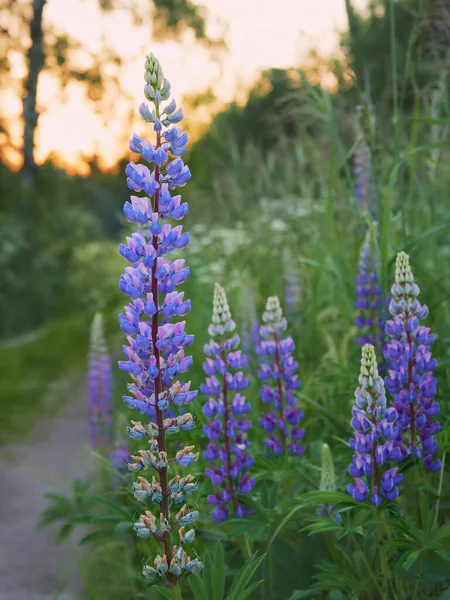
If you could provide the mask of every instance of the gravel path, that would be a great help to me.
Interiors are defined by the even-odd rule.
[[[50,394],[67,392],[71,398],[53,419],[45,419],[35,424],[27,440],[0,447],[0,600],[73,600],[82,588],[82,582],[76,567],[75,554],[80,550],[73,544],[56,544],[54,531],[48,527],[37,531],[36,525],[46,504],[43,494],[47,492],[68,492],[71,488],[73,478],[79,478],[87,474],[91,460],[90,451],[87,444],[88,436],[86,400],[84,386],[77,382],[74,389],[74,381],[58,383]]]

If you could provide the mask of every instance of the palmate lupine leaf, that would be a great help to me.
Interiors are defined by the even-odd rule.
[[[215,550],[214,561],[212,561],[209,552],[205,553],[203,560],[203,570],[202,574],[189,577],[190,586],[196,600],[239,600],[246,600],[259,585],[261,585],[262,581],[251,582],[254,575],[265,558],[265,554],[260,556],[251,556],[245,563],[234,577],[231,587],[228,594],[225,593],[225,575],[223,550],[220,543],[218,543]]]
[[[257,570],[264,560],[266,555],[264,554],[259,557],[255,556],[250,557],[242,567],[233,581],[227,600],[243,600],[248,597],[248,584]],[[262,580],[249,586],[253,589],[262,583]]]
[[[224,559],[224,555],[222,545],[217,543],[214,559],[212,582],[212,600],[222,600],[225,589],[225,582]]]
[[[370,575],[367,575],[363,569],[355,569],[356,565],[350,565],[354,568],[354,572],[348,572],[348,564],[344,569],[342,565],[334,565],[328,562],[324,562],[318,565],[319,574],[315,577],[318,579],[317,583],[312,584],[311,589],[324,592],[327,591],[341,591],[346,592],[345,598],[359,598],[360,594],[364,597],[367,597],[367,591],[373,589],[373,582]]]
[[[264,523],[256,521],[253,519],[247,519],[231,520],[230,519],[229,524],[236,525],[227,531],[226,539],[234,539],[238,536],[244,534],[251,540],[258,541],[263,541],[267,539],[268,531],[270,526],[269,523]]]

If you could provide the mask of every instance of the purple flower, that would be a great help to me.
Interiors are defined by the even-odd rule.
[[[377,352],[378,356],[382,356],[384,341],[384,309],[375,256],[375,238],[373,229],[369,229],[362,247],[358,264],[359,271],[355,281],[356,285],[356,300],[354,304],[357,311],[357,316],[355,320],[356,325],[360,331],[360,335],[354,341],[361,347],[366,344],[370,344],[374,346]]]
[[[205,384],[201,386],[202,393],[210,396],[203,406],[204,415],[210,420],[204,427],[203,432],[210,442],[204,454],[205,458],[214,464],[204,472],[214,486],[220,487],[214,496],[209,496],[208,501],[216,507],[212,513],[213,519],[217,522],[222,522],[230,515],[241,517],[250,513],[238,501],[238,494],[249,494],[255,485],[255,479],[249,477],[248,469],[253,465],[253,458],[248,452],[248,441],[246,434],[252,423],[244,418],[251,408],[250,404],[240,392],[249,384],[240,369],[247,367],[247,359],[237,348],[239,344],[239,337],[234,334],[235,324],[232,319],[225,292],[219,284],[215,284],[214,293],[212,322],[208,330],[213,339],[204,348],[207,357],[203,365],[204,370],[207,376]]]
[[[130,455],[128,447],[124,442],[117,441],[113,449],[110,454],[111,464],[120,472],[127,471],[127,464],[130,459]]]
[[[181,109],[172,115],[173,102],[166,109],[170,115],[161,112],[161,102],[170,97],[170,84],[164,77],[159,61],[151,54],[146,59],[145,95],[154,108],[142,105],[140,111],[144,121],[155,123],[156,141],[155,145],[134,136],[131,145],[149,165],[130,163],[126,169],[128,187],[135,192],[145,192],[142,197],[134,196],[125,204],[124,213],[129,222],[137,222],[140,227],[120,248],[121,255],[130,263],[120,281],[120,289],[132,299],[119,318],[120,326],[127,336],[127,344],[123,347],[126,360],[119,362],[119,367],[132,376],[125,399],[126,406],[136,409],[146,417],[144,423],[133,421],[127,432],[133,440],[147,440],[144,449],[130,459],[129,471],[142,473],[150,468],[155,476],[150,481],[141,475],[133,485],[136,499],[143,502],[149,500],[157,504],[158,525],[151,511],[146,509],[134,527],[137,535],[143,538],[154,537],[162,546],[162,553],[154,560],[154,567],[144,566],[143,573],[148,578],[161,577],[165,586],[172,587],[185,572],[188,564],[192,565],[190,572],[198,572],[202,563],[190,560],[181,546],[173,546],[170,533],[178,527],[181,543],[193,540],[194,530],[184,532],[184,526],[192,523],[199,516],[197,511],[189,512],[185,504],[176,514],[174,507],[183,503],[185,496],[198,489],[193,475],[175,475],[169,480],[169,468],[174,463],[181,467],[189,467],[199,456],[190,445],[171,455],[167,437],[182,430],[188,431],[196,425],[192,415],[181,408],[193,401],[198,393],[190,389],[190,383],[178,382],[178,376],[189,369],[193,359],[185,354],[187,347],[193,343],[193,336],[185,333],[185,322],[178,320],[190,310],[190,301],[175,289],[190,275],[184,259],[169,260],[169,255],[174,251],[178,252],[189,243],[189,237],[180,226],[173,226],[167,219],[181,220],[187,212],[187,204],[180,204],[181,196],[172,196],[170,190],[186,183],[190,175],[187,166],[174,167],[174,160],[180,160],[180,147],[174,153],[173,146],[181,136],[180,131],[168,142],[169,133],[165,129],[171,122],[179,122],[182,117]],[[113,460],[122,460],[123,452],[113,456]]]
[[[303,417],[303,412],[298,408],[295,392],[301,385],[297,375],[298,363],[292,358],[292,353],[295,348],[292,338],[281,339],[281,332],[287,328],[287,322],[283,316],[278,297],[269,297],[263,317],[264,324],[260,328],[261,341],[257,349],[257,354],[261,356],[261,362],[258,376],[264,382],[260,392],[260,397],[265,403],[273,405],[274,409],[267,413],[262,413],[259,423],[269,434],[268,439],[264,442],[268,452],[278,456],[286,451],[295,456],[301,456],[304,452],[304,446],[300,443],[304,436],[304,430],[298,426],[299,422]]]
[[[94,317],[91,329],[91,336],[89,357],[88,390],[89,432],[91,446],[95,449],[104,449],[111,444],[112,407],[111,406],[111,366],[103,331],[102,314],[98,313]]]
[[[409,256],[401,251],[397,256],[395,276],[395,282],[392,287],[392,298],[389,309],[394,318],[386,322],[385,332],[391,338],[385,349],[385,358],[389,366],[389,371],[385,378],[386,389],[394,398],[393,406],[398,413],[399,432],[396,438],[395,444],[403,458],[409,455],[417,458],[422,457],[426,469],[432,472],[439,471],[442,463],[432,457],[438,452],[438,445],[433,436],[439,431],[439,423],[433,419],[439,413],[439,405],[435,400],[437,381],[433,374],[437,362],[432,357],[430,348],[435,338],[428,328],[420,325],[420,320],[428,316],[428,307],[419,303],[418,298],[420,290],[414,279],[409,263]]]
[[[398,434],[398,428],[395,423],[397,416],[395,409],[387,409],[383,378],[379,377],[375,349],[371,344],[365,344],[362,349],[361,367],[358,386],[355,393],[355,403],[353,407],[351,425],[355,431],[354,438],[350,439],[350,446],[355,453],[349,468],[349,473],[354,479],[354,484],[348,485],[348,493],[358,502],[364,502],[369,496],[374,506],[380,506],[383,497],[389,500],[394,500],[398,494],[397,486],[402,480],[402,475],[397,473],[397,468],[382,469],[386,462],[396,458],[392,454],[393,442]]]
[[[372,178],[371,152],[367,143],[362,139],[356,147],[354,155],[354,173],[356,177],[356,185],[355,194],[360,215],[365,219],[367,214],[376,221],[376,204],[375,189]]]

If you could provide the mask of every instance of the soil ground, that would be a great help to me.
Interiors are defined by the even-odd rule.
[[[49,527],[36,529],[41,513],[47,503],[43,495],[48,492],[68,492],[71,488],[73,479],[86,476],[92,459],[88,445],[87,404],[84,383],[71,381],[60,384],[49,394],[65,391],[64,395],[70,398],[52,418],[39,420],[33,427],[27,439],[0,447],[0,600],[74,600],[83,586],[76,564],[76,555],[80,550],[75,543],[57,544],[54,530]]]

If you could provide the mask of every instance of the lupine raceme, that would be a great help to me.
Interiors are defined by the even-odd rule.
[[[260,328],[261,341],[256,351],[262,360],[257,374],[264,384],[260,390],[260,396],[264,403],[274,406],[270,412],[261,414],[259,424],[268,432],[269,436],[264,442],[269,453],[279,456],[285,451],[297,457],[304,453],[304,447],[301,443],[304,436],[304,430],[299,425],[304,415],[303,411],[298,407],[295,392],[301,385],[297,375],[298,364],[292,356],[295,346],[292,337],[282,338],[283,332],[287,327],[287,322],[283,315],[278,297],[268,297],[265,311],[262,318],[264,324]]]
[[[432,472],[439,471],[441,467],[441,461],[433,458],[438,450],[438,445],[433,436],[439,431],[440,425],[434,418],[439,412],[439,405],[435,400],[437,381],[432,375],[437,363],[432,357],[430,348],[435,336],[430,333],[430,328],[420,325],[420,321],[428,316],[428,309],[426,305],[421,305],[418,299],[420,290],[414,279],[407,254],[400,252],[396,258],[395,281],[391,289],[392,297],[389,309],[394,318],[386,323],[386,334],[391,338],[385,349],[385,357],[389,364],[389,372],[385,378],[386,388],[393,397],[393,405],[398,413],[399,434],[396,439],[403,458],[411,454],[415,458],[422,458],[426,469]]]
[[[396,424],[397,418],[397,411],[394,407],[387,408],[385,391],[383,379],[379,376],[375,350],[372,345],[366,344],[362,349],[362,354],[359,381],[355,394],[355,404],[352,410],[351,426],[354,430],[354,438],[350,439],[350,447],[355,452],[348,472],[354,479],[354,484],[348,485],[348,493],[358,502],[363,502],[369,497],[373,505],[377,506],[381,504],[383,497],[388,500],[395,500],[398,496],[398,486],[404,477],[398,471],[398,467],[385,467],[386,461],[398,461],[401,457],[401,453],[395,442],[399,429]]]
[[[214,289],[212,322],[209,327],[208,332],[212,339],[203,347],[207,357],[203,367],[207,376],[206,381],[201,387],[201,391],[209,397],[202,410],[210,422],[202,429],[210,442],[204,454],[207,460],[212,462],[211,468],[206,469],[205,473],[217,489],[214,495],[208,496],[208,502],[215,507],[212,514],[216,522],[224,521],[230,514],[237,517],[244,517],[249,511],[238,502],[238,494],[246,494],[252,491],[256,480],[251,478],[248,471],[255,459],[248,453],[248,440],[246,434],[251,426],[251,421],[245,417],[252,406],[241,393],[249,385],[242,369],[247,368],[247,359],[238,348],[241,339],[235,331],[235,323],[232,318],[224,289],[217,283]]]
[[[101,313],[96,313],[93,319],[91,330],[88,377],[88,402],[89,424],[89,433],[91,446],[95,449],[104,449],[111,444],[112,412],[111,399],[111,363],[106,344],[103,328],[103,321]]]
[[[382,294],[377,270],[376,257],[376,248],[374,227],[371,227],[367,232],[361,251],[358,266],[359,271],[355,281],[356,285],[356,300],[354,305],[358,312],[355,323],[360,331],[360,335],[354,341],[361,347],[366,344],[371,344],[375,347],[378,354],[381,358],[384,339],[384,327]]]
[[[194,539],[195,529],[185,530],[198,518],[198,511],[188,509],[184,498],[199,486],[191,474],[179,476],[177,467],[187,467],[199,457],[191,445],[170,455],[167,438],[181,430],[191,430],[195,425],[192,414],[179,409],[190,404],[198,394],[190,389],[190,382],[180,383],[178,375],[187,372],[193,358],[185,355],[185,348],[193,343],[193,336],[185,333],[185,321],[176,320],[190,311],[190,303],[176,288],[186,280],[190,272],[183,259],[169,260],[170,253],[183,249],[189,243],[189,235],[182,232],[182,226],[173,226],[170,221],[183,219],[189,209],[179,195],[172,195],[172,190],[185,184],[190,178],[189,170],[180,157],[186,149],[187,135],[174,125],[180,122],[183,115],[173,99],[169,102],[171,85],[164,75],[159,61],[150,53],[145,62],[145,95],[150,104],[142,103],[139,110],[144,121],[153,124],[156,140],[155,146],[134,134],[129,147],[149,165],[130,162],[126,168],[128,187],[136,194],[123,206],[126,219],[141,229],[127,238],[127,245],[120,245],[120,252],[130,263],[120,281],[120,288],[131,300],[119,318],[121,328],[127,335],[128,345],[123,347],[127,360],[119,362],[120,368],[132,376],[124,401],[128,407],[136,409],[146,416],[146,422],[134,421],[128,431],[132,440],[146,440],[147,447],[134,456],[127,467],[133,472],[141,473],[150,469],[153,475],[151,481],[140,475],[133,486],[136,499],[150,505],[133,528],[141,538],[153,538],[160,543],[161,553],[156,556],[152,565],[144,565],[143,574],[150,579],[156,579],[169,588],[173,598],[179,598],[179,587],[186,577],[201,570],[201,561],[188,557],[184,545]],[[174,542],[172,537],[177,528],[179,540]]]
[[[325,442],[322,447],[322,456],[321,477],[319,486],[319,490],[322,491],[329,492],[336,491],[336,477],[334,464],[331,449]],[[324,505],[317,509],[317,514],[322,517],[325,514],[329,514],[332,508],[332,504]],[[333,520],[338,523],[342,522],[342,518],[338,512],[333,516]]]
[[[371,153],[370,148],[365,140],[361,140],[356,147],[354,155],[354,167],[353,171],[356,176],[356,185],[355,194],[358,208],[360,212],[360,216],[365,219],[367,215],[376,220],[376,202],[375,189],[372,180],[372,174]]]

